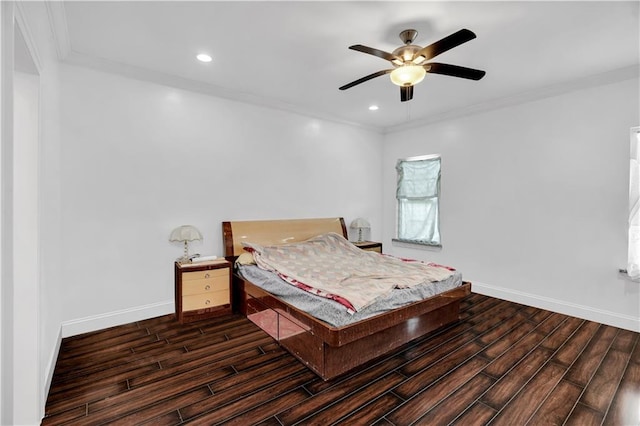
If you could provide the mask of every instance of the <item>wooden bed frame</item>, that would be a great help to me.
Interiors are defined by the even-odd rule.
[[[283,301],[250,282],[234,275],[234,304],[235,308],[277,340],[282,346],[325,380],[334,378],[393,350],[414,339],[459,319],[459,301],[470,293],[471,284],[466,282],[461,286],[421,301],[342,327],[333,327]],[[243,252],[242,241],[248,241],[264,245],[281,244],[302,241],[326,232],[335,232],[347,238],[345,223],[343,218],[223,222],[223,236],[226,258],[232,262]]]

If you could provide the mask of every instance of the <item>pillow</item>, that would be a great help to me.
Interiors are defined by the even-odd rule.
[[[253,254],[248,252],[244,252],[237,258],[236,263],[240,265],[255,265],[256,263],[254,259]]]

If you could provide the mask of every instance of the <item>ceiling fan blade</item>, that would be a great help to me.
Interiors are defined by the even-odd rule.
[[[343,86],[338,89],[340,90],[345,90],[362,83],[377,77],[390,73],[394,69],[390,69],[386,70],[382,70],[371,74],[354,81]]]
[[[423,66],[427,72],[474,80],[479,80],[485,76],[486,72],[481,70],[463,67],[455,65],[440,63],[430,63]]]
[[[373,55],[374,56],[390,61],[396,60],[402,62],[401,58],[398,57],[390,53],[377,49],[362,45],[359,44],[355,45],[349,46],[349,49],[354,50]]]
[[[413,90],[414,86],[413,85],[411,86],[401,86],[400,89],[401,98],[401,102],[410,101],[413,97]]]
[[[423,48],[414,55],[415,58],[424,57],[424,61],[430,60],[436,56],[475,38],[477,36],[471,31],[467,29],[462,29],[446,37]]]

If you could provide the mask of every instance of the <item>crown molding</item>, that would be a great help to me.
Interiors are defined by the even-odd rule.
[[[44,1],[46,8],[53,35],[57,56],[60,61],[65,61],[66,59],[72,52],[65,9],[63,1]]]
[[[63,1],[45,1],[47,12],[53,35],[57,56],[61,62],[119,75],[139,80],[146,81],[239,102],[246,103],[337,123],[362,128],[380,134],[384,132],[384,128],[368,126],[359,123],[341,119],[326,112],[320,112],[284,102],[224,88],[206,83],[184,78],[101,58],[78,53],[72,49],[66,16],[66,12]]]
[[[244,92],[233,89],[229,89],[203,82],[181,77],[152,70],[71,51],[63,62],[72,65],[90,68],[95,70],[124,76],[130,78],[203,94],[243,103],[274,109],[307,117],[315,118],[340,124],[358,127],[377,133],[382,134],[384,129],[367,126],[359,123],[341,119],[331,114],[315,110],[302,108],[297,105]]]
[[[379,134],[389,134],[425,126],[434,123],[486,112],[555,96],[586,88],[609,84],[640,77],[640,68],[638,64],[584,77],[505,97],[495,99],[485,102],[436,114],[397,125],[385,127],[376,127],[341,119],[328,113],[302,108],[296,105],[214,85],[105,59],[82,54],[69,50],[63,62],[104,72],[121,75],[130,78],[222,98],[229,100],[278,110],[360,128]]]
[[[330,112],[307,108],[281,101],[235,90],[225,88],[207,83],[88,55],[72,51],[64,5],[64,1],[45,1],[46,7],[54,38],[58,58],[61,62],[105,72],[194,92],[222,98],[233,101],[259,106],[364,129],[379,134],[390,134],[424,126],[438,122],[467,116],[525,103],[591,87],[613,83],[638,77],[640,73],[640,65],[634,65],[606,72],[574,79],[537,89],[487,101],[477,104],[438,113],[422,118],[391,126],[373,126],[342,119],[331,114]]]
[[[386,134],[398,132],[425,126],[434,123],[490,111],[559,95],[587,88],[614,83],[634,78],[640,78],[640,65],[635,65],[625,67],[602,73],[591,75],[517,94],[510,96],[495,99],[485,102],[432,115],[422,119],[417,119],[410,122],[388,127],[382,131]]]

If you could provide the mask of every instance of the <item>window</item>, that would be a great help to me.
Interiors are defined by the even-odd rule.
[[[439,213],[440,181],[440,170],[441,160],[439,155],[429,155],[398,160],[396,167],[397,173],[397,190],[396,194],[397,204],[397,241],[414,243],[426,245],[440,246]]]
[[[630,278],[634,280],[640,280],[640,127],[631,129],[630,164],[629,206],[629,217],[628,256],[627,273]]]

